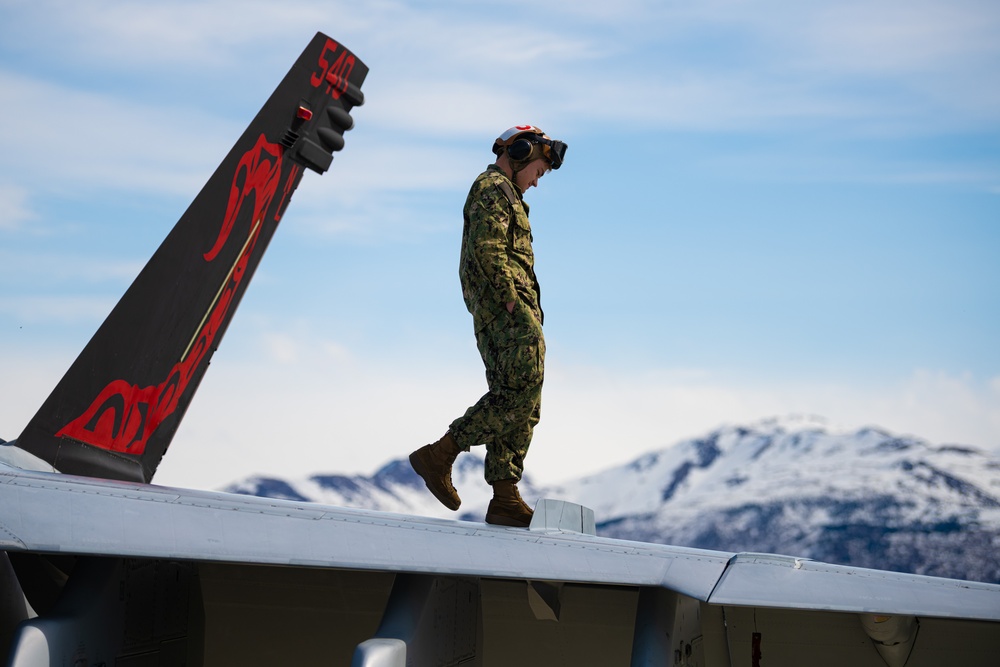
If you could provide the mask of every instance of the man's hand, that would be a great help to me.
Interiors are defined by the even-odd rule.
[[[515,304],[515,302],[507,302],[506,304],[506,308],[508,312],[512,314]]]

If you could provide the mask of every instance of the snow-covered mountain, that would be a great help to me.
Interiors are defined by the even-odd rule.
[[[518,486],[529,505],[542,496],[570,500],[595,509],[599,534],[626,539],[723,550],[771,552],[859,566],[1000,583],[1000,458],[979,449],[955,445],[935,446],[917,438],[899,436],[871,427],[854,430],[834,428],[817,418],[771,419],[747,426],[728,426],[643,456],[627,464],[555,486],[538,487],[528,477]],[[421,515],[482,520],[491,490],[482,480],[482,459],[473,453],[460,456],[452,476],[464,502],[458,515],[442,507],[426,490],[405,459],[390,462],[371,476],[314,475],[297,481],[255,477],[228,486],[227,491]]]
[[[406,458],[390,461],[369,477],[361,475],[316,474],[297,479],[282,479],[260,476],[253,476],[227,486],[224,491],[242,494],[313,502],[346,507],[354,507],[414,515],[482,521],[493,490],[483,480],[483,454],[480,448],[473,452],[460,455],[452,471],[453,482],[461,495],[463,503],[459,512],[453,512],[444,507],[427,491],[423,481],[412,469]],[[543,490],[536,488],[527,475],[518,486],[522,495],[529,504],[544,496]]]

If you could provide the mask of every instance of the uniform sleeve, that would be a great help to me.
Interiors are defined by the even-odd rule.
[[[509,204],[496,185],[486,185],[476,198],[470,204],[469,216],[472,251],[485,279],[493,288],[501,302],[505,303],[518,300],[508,259],[507,246],[508,229],[513,219]]]

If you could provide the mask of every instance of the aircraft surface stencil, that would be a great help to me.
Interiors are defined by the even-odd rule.
[[[306,168],[324,174],[354,122],[350,112],[365,100],[360,89],[369,68],[341,43],[318,33],[16,441],[0,442],[0,653],[11,667],[277,664],[286,665],[680,665],[709,667],[997,665],[1000,654],[1000,586],[834,565],[781,555],[700,550],[597,537],[594,512],[578,505],[542,499],[529,530],[161,486],[150,483]]]

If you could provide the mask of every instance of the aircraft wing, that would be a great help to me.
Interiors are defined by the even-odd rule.
[[[525,532],[481,523],[422,517],[233,494],[173,488],[13,469],[0,463],[0,550],[137,558],[170,558],[182,560],[505,578],[667,588],[701,601],[719,604],[889,614],[923,614],[937,617],[1000,621],[1000,586],[829,564],[773,554],[732,553],[621,540],[539,526]]]
[[[488,650],[483,635],[491,606],[502,608],[502,624],[534,626],[534,642],[548,643],[570,656],[587,647],[585,628],[597,624],[618,625],[616,639],[581,653],[620,664],[643,664],[631,652],[657,638],[671,640],[645,654],[671,656],[697,644],[701,661],[680,664],[752,664],[754,632],[741,638],[729,626],[749,613],[762,628],[788,617],[787,625],[815,636],[811,646],[775,630],[760,635],[759,646],[773,658],[764,664],[826,664],[777,661],[777,654],[792,645],[796,661],[843,643],[871,660],[828,664],[879,664],[879,652],[861,623],[865,617],[912,618],[919,631],[911,645],[937,655],[930,637],[967,636],[966,664],[978,664],[972,651],[1000,649],[1000,586],[840,566],[768,554],[738,554],[616,540],[540,524],[526,530],[288,501],[96,479],[0,466],[0,548],[14,559],[71,556],[86,564],[96,560],[119,565],[95,578],[116,593],[138,587],[133,563],[179,563],[187,566],[185,601],[199,594],[206,613],[217,625],[243,605],[269,617],[323,604],[302,592],[273,599],[273,589],[290,577],[298,586],[326,588],[336,576],[340,614],[352,609],[370,622],[341,636],[329,635],[322,650],[343,660],[394,639],[418,652],[463,628],[457,617],[427,629],[428,620],[456,607],[477,620],[458,643],[469,655]],[[27,645],[34,630],[48,647],[55,635],[70,644],[80,639],[75,632],[64,637],[37,619],[24,623],[18,645]],[[245,648],[205,635],[202,655],[241,654]],[[355,577],[383,579],[351,597],[344,592]],[[238,604],[230,600],[233,576],[243,584]],[[741,650],[752,660],[748,663],[720,658]],[[299,617],[297,622],[315,635],[314,620]],[[609,609],[621,614],[613,621],[602,616]],[[123,609],[117,614],[127,618],[140,611]],[[167,579],[178,575],[164,564]]]
[[[56,474],[17,472],[0,467],[1,548],[8,551],[67,552],[82,555],[146,558],[167,557],[184,560],[419,573],[567,581],[625,585],[668,586],[694,598],[707,600],[733,554],[623,541],[558,531],[509,530],[486,524],[410,516],[232,494],[177,489]]]

